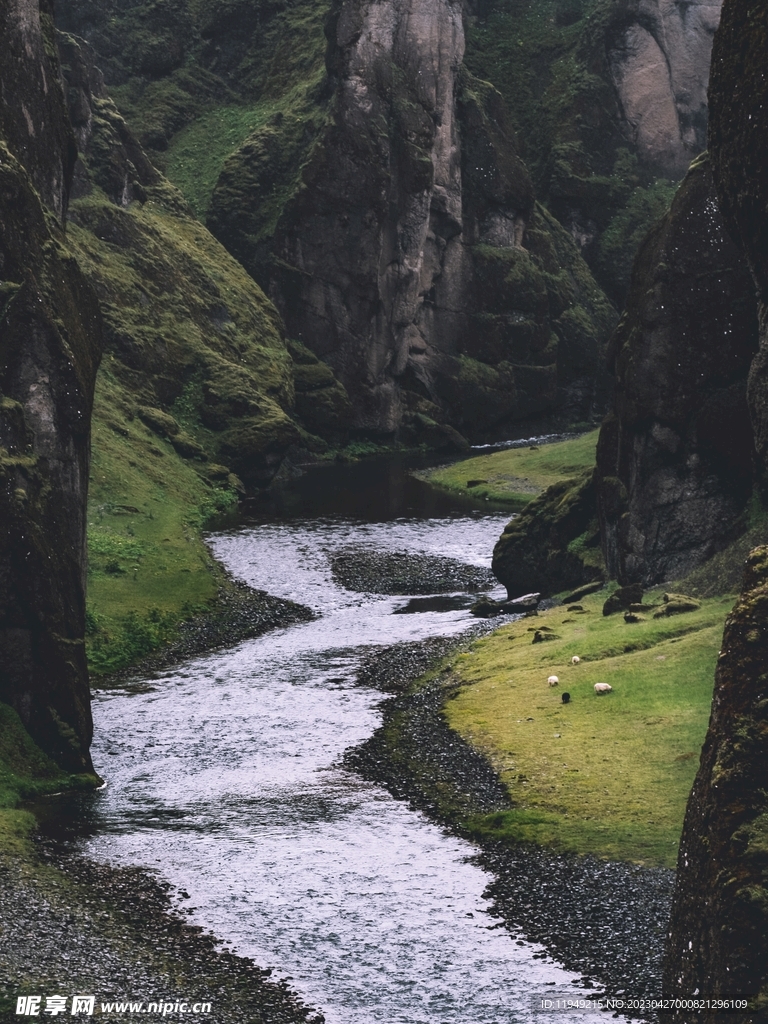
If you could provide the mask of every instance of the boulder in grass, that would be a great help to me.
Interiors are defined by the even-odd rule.
[[[663,604],[658,610],[654,612],[654,618],[660,618],[690,612],[697,610],[701,607],[700,602],[686,595],[670,594],[663,595]]]
[[[607,616],[629,609],[632,604],[641,604],[643,595],[643,588],[641,584],[632,584],[628,586],[620,588],[613,593],[606,601],[603,606],[603,615]]]

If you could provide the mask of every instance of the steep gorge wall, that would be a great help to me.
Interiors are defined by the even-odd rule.
[[[768,1021],[768,800],[766,793],[768,734],[768,701],[766,697],[766,640],[768,621],[768,548],[757,548],[748,558],[742,594],[727,623],[716,678],[710,723],[683,830],[665,972],[665,992],[672,996],[688,996],[696,991],[713,995],[748,995],[752,1000],[745,1021]],[[744,249],[757,287],[760,350],[749,371],[748,402],[764,481],[766,464],[766,328],[768,301],[768,82],[765,75],[765,55],[768,42],[768,9],[752,0],[725,0],[713,54],[710,139],[715,183],[728,229]],[[707,1024],[717,1019],[713,1012],[698,1015]]]
[[[291,126],[276,118],[227,161],[212,198],[208,221],[212,229],[270,291],[290,332],[329,364],[350,393],[357,429],[423,441],[456,430],[475,438],[525,416],[562,410],[576,420],[588,417],[594,400],[602,349],[612,322],[612,311],[565,232],[543,209],[536,207],[528,172],[518,155],[512,128],[501,97],[491,86],[473,79],[462,66],[464,34],[461,6],[442,0],[390,0],[380,3],[345,0],[329,20],[327,66],[332,93],[326,123],[310,147],[292,193],[270,222],[260,212],[279,176],[279,155]]]
[[[714,34],[719,23],[722,0],[692,0],[683,4],[672,0],[623,0],[616,13],[608,49],[609,67],[617,92],[624,120],[632,133],[641,157],[668,177],[682,177],[690,163],[706,146],[708,73]]]
[[[624,584],[638,582],[648,585],[684,577],[733,538],[752,492],[752,432],[746,401],[747,376],[758,345],[753,283],[743,256],[729,236],[718,208],[708,156],[693,164],[668,213],[646,239],[637,258],[627,307],[611,342],[610,355],[616,381],[613,409],[602,426],[597,457],[598,495],[603,545],[608,575]]]
[[[0,7],[0,30],[4,51],[0,74],[0,523],[0,699],[15,708],[34,740],[64,768],[74,772],[93,771],[89,754],[92,726],[84,644],[85,588],[85,506],[88,484],[90,420],[95,378],[102,347],[101,320],[96,297],[74,261],[63,229],[76,150],[65,109],[53,39],[50,5],[29,0],[9,0]]]

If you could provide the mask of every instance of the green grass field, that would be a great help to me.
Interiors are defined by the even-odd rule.
[[[465,686],[446,708],[448,723],[494,764],[515,802],[514,809],[474,820],[470,827],[478,833],[508,841],[529,841],[565,850],[655,865],[674,866],[685,808],[708,723],[715,668],[725,618],[733,604],[733,597],[704,600],[699,611],[627,625],[620,613],[606,618],[601,613],[607,589],[580,602],[583,612],[568,612],[563,605],[500,629],[454,660],[452,670]],[[548,627],[558,639],[533,644],[533,630]],[[609,682],[614,691],[600,698],[593,691],[595,682]],[[560,677],[557,688],[547,685],[550,674]],[[570,704],[561,703],[564,690],[571,694]],[[581,659],[578,665],[570,664],[574,654]]]
[[[474,457],[419,473],[420,478],[437,487],[482,501],[487,500],[500,503],[519,510],[549,486],[563,479],[574,476],[594,465],[597,440],[599,431],[595,430],[570,440],[532,448],[517,448]]]

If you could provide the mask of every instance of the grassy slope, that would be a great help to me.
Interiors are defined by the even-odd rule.
[[[201,539],[200,528],[205,519],[235,501],[231,492],[210,488],[187,462],[178,456],[169,443],[151,432],[138,418],[134,418],[124,392],[110,372],[108,355],[98,377],[93,427],[92,460],[88,523],[89,559],[88,592],[88,647],[91,670],[97,673],[113,671],[142,656],[172,636],[178,620],[202,609],[215,598],[221,574]]]
[[[464,496],[490,500],[521,508],[548,487],[560,480],[575,476],[594,465],[598,431],[592,431],[577,438],[535,448],[519,448],[478,456],[424,472],[419,476],[432,484]],[[471,488],[466,485],[471,481],[482,481]]]
[[[513,809],[476,820],[471,826],[482,834],[508,841],[526,840],[580,853],[673,867],[685,809],[709,717],[715,663],[721,642],[724,619],[733,603],[733,597],[706,600],[698,612],[626,625],[621,614],[604,618],[600,612],[607,591],[581,601],[584,612],[569,612],[562,606],[502,628],[456,658],[452,669],[465,686],[445,710],[449,724],[494,763],[517,806]],[[532,630],[548,625],[559,639],[533,645]],[[614,687],[612,694],[597,698],[592,685],[603,680]],[[550,688],[546,682],[550,674],[558,675],[561,685]],[[560,694],[569,691],[572,702],[563,706]],[[570,664],[574,654],[582,659],[578,666]]]
[[[229,100],[210,102],[179,132],[173,136],[166,152],[160,155],[160,164],[170,180],[180,189],[200,219],[205,220],[212,192],[226,161],[252,136],[261,140],[265,131],[272,148],[282,145],[281,139],[292,134],[288,123],[296,124],[303,140],[292,144],[296,151],[277,161],[284,179],[275,182],[270,202],[265,204],[266,221],[273,222],[286,197],[297,185],[296,177],[304,152],[323,119],[322,103],[318,106],[317,95],[325,73],[324,57],[326,44],[323,27],[329,6],[326,0],[301,0],[274,12],[253,42],[251,53],[232,85],[241,92],[241,104],[234,104]],[[141,136],[141,104],[129,119]],[[152,95],[150,90],[145,103],[152,105]]]

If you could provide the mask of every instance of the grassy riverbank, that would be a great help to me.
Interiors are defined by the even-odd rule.
[[[733,603],[732,596],[705,600],[698,611],[628,625],[621,614],[605,617],[600,613],[607,590],[580,601],[582,610],[569,613],[563,605],[502,628],[456,657],[448,668],[452,692],[445,711],[448,724],[495,767],[510,796],[513,806],[465,821],[465,826],[480,837],[511,843],[527,841],[565,851],[661,866],[674,866],[685,808],[709,718],[715,664],[721,641],[724,620]],[[597,681],[611,684],[614,692],[598,698],[592,688]],[[550,634],[548,642],[532,643],[535,629]],[[550,688],[546,679],[557,674],[560,684]],[[561,693],[570,692],[570,703],[563,705]],[[648,594],[646,603],[660,594]]]
[[[237,497],[230,487],[206,480],[196,469],[207,468],[178,456],[169,442],[157,436],[137,417],[117,382],[111,377],[108,360],[99,377],[93,422],[92,461],[88,511],[88,599],[87,644],[90,667],[95,676],[118,670],[174,639],[180,622],[211,607],[225,578],[202,541],[201,530],[207,519],[236,507]]]
[[[576,476],[595,465],[595,452],[599,431],[595,430],[569,440],[546,445],[509,449],[467,459],[444,466],[419,472],[417,476],[433,485],[453,493],[478,500],[487,500],[504,504],[515,510],[523,507],[548,487],[561,480]]]

